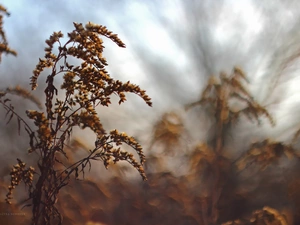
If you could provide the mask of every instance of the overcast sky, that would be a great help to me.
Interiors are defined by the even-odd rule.
[[[277,128],[271,131],[270,125],[260,128],[259,134],[271,135],[275,138],[283,139],[287,138],[283,131],[294,131],[296,123],[300,119],[297,115],[299,110],[298,65],[297,60],[285,68],[282,63],[299,50],[299,1],[257,1],[246,0],[186,1],[174,0],[156,1],[120,0],[116,1],[102,0],[73,1],[45,0],[5,0],[1,2],[11,12],[11,16],[5,19],[4,25],[10,45],[19,53],[17,58],[10,56],[4,58],[0,66],[1,74],[0,86],[4,87],[21,82],[26,86],[39,57],[43,57],[44,53],[45,41],[53,31],[61,31],[65,34],[73,29],[72,21],[86,23],[90,21],[104,25],[117,34],[126,43],[127,49],[120,48],[105,39],[106,53],[112,77],[138,84],[153,98],[153,108],[148,108],[138,97],[130,96],[130,101],[123,106],[116,105],[107,110],[107,114],[114,117],[113,122],[105,121],[109,128],[117,127],[137,135],[144,130],[150,128],[153,121],[157,120],[162,112],[173,110],[181,112],[184,104],[197,100],[208,77],[221,71],[229,72],[236,65],[244,69],[251,83],[250,89],[256,99],[271,110],[277,119]],[[133,110],[132,105],[138,107]],[[258,132],[254,128],[252,133]],[[128,129],[128,120],[131,125]],[[241,132],[240,136],[247,134]]]

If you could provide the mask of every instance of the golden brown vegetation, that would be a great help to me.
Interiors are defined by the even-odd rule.
[[[1,63],[2,55],[3,53],[15,55],[15,56],[17,55],[16,51],[15,51],[8,46],[8,44],[5,33],[3,27],[3,14],[7,15],[8,17],[10,14],[6,8],[1,5],[0,6],[0,61]]]
[[[224,155],[225,141],[230,130],[241,118],[242,115],[253,121],[260,123],[260,116],[266,116],[272,124],[274,124],[274,120],[265,108],[255,101],[247,90],[243,82],[247,82],[245,74],[238,68],[234,68],[233,72],[229,76],[222,72],[219,77],[211,77],[206,87],[202,93],[200,100],[185,107],[188,109],[197,105],[205,107],[214,115],[215,122],[217,127],[213,139],[213,143],[203,143],[197,146],[192,157],[192,166],[200,163],[200,168],[202,168],[204,163],[209,171],[207,171],[213,178],[203,182],[210,183],[206,194],[208,199],[203,202],[203,207],[206,211],[203,215],[203,224],[217,224],[219,217],[218,203],[222,194],[224,185],[227,181],[226,178],[230,170],[230,164]],[[230,105],[230,100],[235,100],[236,108]],[[242,103],[237,105],[237,101]]]
[[[45,57],[39,61],[30,80],[32,89],[37,88],[38,78],[45,69],[49,70],[45,92],[46,97],[45,101],[46,111],[28,110],[27,115],[34,123],[36,129],[31,128],[30,123],[19,115],[6,97],[10,94],[16,94],[30,100],[41,107],[39,101],[28,91],[20,87],[8,88],[0,93],[0,102],[9,116],[9,121],[16,116],[19,131],[23,126],[30,138],[28,152],[33,156],[38,156],[35,168],[18,159],[18,163],[11,170],[11,182],[6,200],[10,203],[13,189],[23,181],[27,187],[28,197],[21,205],[27,204],[32,207],[32,218],[27,216],[21,223],[74,225],[89,224],[141,224],[216,225],[291,225],[300,223],[299,166],[299,155],[295,146],[300,130],[296,133],[291,143],[285,143],[274,140],[264,139],[250,144],[238,158],[231,158],[228,152],[230,145],[228,139],[231,129],[246,119],[260,124],[264,116],[274,126],[275,122],[267,109],[255,101],[247,89],[247,79],[243,71],[237,67],[228,75],[224,73],[210,78],[199,100],[186,106],[186,111],[198,106],[212,116],[213,124],[216,128],[209,140],[200,140],[185,154],[189,168],[185,175],[179,175],[165,170],[166,160],[162,157],[181,148],[182,137],[186,131],[184,119],[175,111],[165,113],[154,126],[153,138],[149,149],[163,148],[162,156],[150,153],[145,171],[142,166],[145,161],[145,157],[141,147],[133,138],[116,130],[106,133],[95,109],[96,106],[109,106],[111,102],[111,95],[116,94],[122,103],[126,100],[125,93],[130,92],[137,94],[150,106],[150,98],[136,85],[112,79],[104,68],[108,65],[102,54],[104,48],[101,35],[107,37],[121,47],[126,47],[122,41],[105,27],[89,23],[85,26],[74,23],[75,29],[68,34],[68,40],[64,45],[60,41],[63,33],[57,31],[46,41],[47,45]],[[147,182],[142,183],[138,181],[128,182],[119,175],[102,182],[89,178],[76,183],[91,165],[91,160],[101,160],[106,167],[119,161],[126,161],[136,168],[144,179],[148,178]],[[89,128],[95,133],[95,147],[90,149],[78,139],[72,139],[72,131],[78,127],[82,129]],[[284,156],[296,165],[285,172],[277,166]],[[131,153],[120,149],[122,144],[130,145],[135,151],[140,161]],[[78,161],[73,153],[84,149],[87,156]],[[76,58],[83,61],[79,66],[73,65],[69,58]],[[0,52],[14,53],[9,49],[3,32],[5,46]],[[61,88],[55,86],[59,74],[63,76]],[[10,211],[17,211],[16,206],[13,202]],[[54,53],[55,46],[59,50]],[[7,11],[2,6],[1,11]],[[243,174],[251,172],[248,176]]]
[[[167,186],[169,191],[163,191],[167,197],[171,195],[182,208],[181,215],[185,216],[189,215],[193,217],[191,224],[202,224],[206,225],[219,224],[292,224],[292,218],[296,217],[293,200],[291,198],[291,189],[296,190],[296,185],[291,188],[289,183],[294,179],[295,175],[288,179],[272,175],[267,168],[271,166],[271,171],[278,170],[283,173],[280,168],[275,168],[285,155],[288,160],[298,161],[299,156],[293,144],[274,141],[267,139],[253,143],[249,148],[236,159],[228,157],[230,145],[228,141],[230,132],[238,122],[248,119],[252,122],[257,122],[259,126],[264,115],[274,127],[275,121],[265,107],[256,102],[246,88],[247,80],[245,75],[241,69],[235,67],[231,74],[220,73],[220,77],[212,76],[203,91],[200,100],[186,106],[187,111],[198,105],[209,114],[213,116],[213,126],[216,127],[208,143],[204,140],[196,144],[194,148],[188,154],[190,169],[184,177],[177,178],[181,183],[175,181],[176,177],[172,177]],[[172,150],[172,144],[178,144],[184,128],[184,121],[173,125],[165,113],[160,122],[154,126],[155,132],[151,147],[161,145],[161,139],[167,147],[163,146],[166,152]],[[261,196],[261,191],[269,191],[265,186],[270,189],[272,185],[278,185],[290,195],[284,198],[290,208],[285,212],[278,211],[272,200],[262,197],[260,204],[256,199],[257,205],[253,206],[253,195]],[[265,183],[257,186],[256,192],[251,191],[251,188],[247,188],[247,183],[251,181],[253,174],[247,177],[242,172],[254,172],[258,178],[268,177]],[[163,160],[158,160],[156,156],[151,156],[153,164],[159,165]],[[172,113],[172,118],[180,118],[179,115]],[[277,202],[279,210],[283,210],[280,202]],[[170,193],[184,193],[184,198],[181,194],[177,196]],[[275,179],[284,179],[279,183],[275,183]],[[281,195],[286,194],[280,192],[275,192]],[[294,139],[298,137],[298,131]],[[272,207],[267,205],[272,203]]]
[[[86,169],[91,169],[91,160],[102,161],[106,168],[111,164],[120,161],[126,161],[136,168],[145,181],[146,175],[143,168],[145,157],[141,147],[134,138],[129,136],[125,133],[114,130],[107,132],[103,127],[96,109],[97,106],[109,106],[111,102],[111,95],[115,94],[120,97],[119,104],[126,101],[125,93],[134,93],[138,95],[151,107],[151,100],[140,87],[129,82],[124,83],[118,80],[111,78],[105,68],[108,64],[103,56],[104,45],[100,36],[104,36],[116,43],[120,47],[125,47],[124,43],[114,34],[105,27],[90,22],[85,25],[74,23],[74,30],[68,34],[68,39],[64,45],[60,40],[64,35],[60,32],[54,32],[46,42],[45,57],[39,60],[31,78],[31,86],[34,91],[38,85],[38,79],[42,72],[47,69],[51,71],[46,80],[46,86],[44,90],[46,111],[26,110],[27,117],[33,121],[36,128],[31,128],[28,122],[17,113],[12,105],[8,104],[9,100],[6,95],[12,93],[31,100],[39,105],[37,100],[27,91],[19,87],[7,89],[1,93],[0,101],[9,116],[9,122],[13,117],[17,118],[19,131],[23,125],[30,138],[28,153],[38,155],[36,168],[29,166],[19,159],[11,171],[11,182],[6,200],[11,205],[12,192],[20,182],[24,182],[28,191],[28,206],[32,206],[32,225],[45,224],[62,224],[62,217],[56,206],[58,195],[61,189],[69,184],[71,177],[78,179],[80,174],[84,177]],[[71,138],[72,132],[77,127],[83,129],[88,128],[95,133],[95,145],[93,149],[89,149],[85,157],[76,162],[68,161],[65,165],[58,159],[62,157],[69,158],[66,150],[68,142]],[[2,31],[3,45],[2,52],[15,54],[7,46],[4,33]],[[132,153],[122,150],[122,144],[126,144],[134,149],[140,161]],[[55,87],[55,81],[60,76],[64,77],[60,88]],[[72,57],[82,61],[78,67],[72,64]],[[1,11],[7,12],[2,6]],[[58,54],[54,53],[57,46]]]

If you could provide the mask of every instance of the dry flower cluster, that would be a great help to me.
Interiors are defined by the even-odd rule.
[[[155,124],[154,129],[153,139],[152,140],[149,148],[151,149],[157,144],[162,144],[164,149],[164,150],[168,150],[168,151],[175,147],[180,143],[180,139],[181,137],[184,133],[185,132],[182,119],[179,115],[174,112],[169,112],[171,113],[165,113],[159,121]]]
[[[288,159],[299,158],[299,156],[295,149],[290,145],[279,142],[273,142],[268,139],[265,140],[261,142],[259,142],[254,143],[251,145],[249,150],[238,160],[237,161],[237,166],[239,170],[242,170],[251,165],[254,164],[260,167],[260,170],[265,170],[268,166],[278,162],[278,161],[281,157],[285,155]]]
[[[244,83],[248,82],[244,73],[240,68],[235,67],[230,75],[221,72],[219,77],[212,76],[209,80],[207,85],[203,91],[200,100],[186,106],[187,111],[188,110],[198,105],[209,111],[210,114],[214,116],[216,127],[216,131],[213,135],[211,143],[200,143],[194,150],[191,159],[191,165],[195,167],[197,172],[201,168],[205,173],[211,175],[203,180],[207,185],[205,193],[208,199],[201,203],[205,211],[202,223],[206,225],[211,224],[217,224],[219,217],[218,203],[223,192],[223,188],[227,181],[227,175],[231,169],[230,160],[225,157],[225,143],[231,128],[238,122],[241,120],[241,115],[245,116],[252,121],[257,121],[260,125],[260,116],[266,116],[273,126],[275,122],[267,110],[257,102],[254,99],[246,88]],[[240,102],[238,106],[234,107],[230,104],[233,100],[235,103]]]
[[[226,125],[232,123],[237,122],[241,115],[244,115],[252,121],[256,121],[260,124],[260,117],[265,116],[268,118],[272,125],[276,125],[273,119],[266,109],[259,104],[259,103],[255,101],[243,83],[248,83],[248,82],[244,73],[239,67],[235,67],[232,72],[229,76],[222,72],[219,77],[212,76],[203,92],[201,97],[199,101],[190,104],[186,106],[186,109],[189,109],[194,106],[199,105],[212,107],[211,111],[216,113],[215,117],[220,124]],[[239,108],[230,106],[230,100],[235,100],[240,102],[247,107]]]
[[[120,161],[126,161],[136,168],[145,181],[146,177],[143,167],[145,157],[141,146],[136,142],[134,138],[114,130],[108,133],[103,127],[96,109],[97,106],[109,106],[111,102],[111,94],[119,95],[119,104],[126,101],[125,93],[133,93],[138,95],[151,107],[152,101],[140,87],[129,82],[124,83],[118,80],[111,78],[105,68],[108,64],[103,56],[104,45],[101,36],[105,36],[121,47],[125,47],[124,43],[113,33],[103,26],[94,24],[89,22],[86,26],[74,22],[74,30],[68,34],[68,39],[64,45],[60,41],[63,36],[62,32],[54,32],[46,42],[45,57],[38,62],[30,82],[33,91],[38,87],[38,78],[44,70],[50,71],[46,81],[46,86],[44,90],[46,111],[28,110],[26,112],[28,118],[34,122],[36,129],[30,127],[29,122],[21,117],[9,103],[10,99],[4,97],[8,94],[15,94],[31,100],[41,108],[40,102],[27,91],[19,86],[1,91],[0,102],[10,116],[8,123],[13,117],[17,118],[19,132],[22,124],[30,138],[28,153],[34,153],[38,155],[36,173],[33,167],[25,168],[25,163],[18,159],[18,163],[11,171],[11,183],[6,201],[11,203],[13,189],[23,181],[28,189],[28,206],[32,206],[32,225],[39,225],[62,224],[62,216],[55,205],[61,188],[68,185],[72,177],[78,178],[80,173],[84,174],[87,167],[91,170],[91,160],[101,160],[106,168],[112,163]],[[87,156],[76,162],[70,161],[66,164],[62,163],[61,158],[68,159],[68,155],[73,153],[66,150],[73,131],[77,127],[83,129],[88,128],[95,133],[95,147],[89,150]],[[134,155],[121,149],[123,143],[134,149],[139,157],[139,162]],[[3,44],[1,53],[5,52],[15,54],[7,46],[5,36],[2,31]],[[55,86],[55,81],[59,76],[64,78],[60,88]],[[80,59],[82,63],[78,66],[73,65],[74,58]],[[59,52],[55,55],[55,52],[56,46]],[[6,12],[5,8],[1,7],[2,11]]]
[[[284,155],[290,160],[298,160],[299,156],[296,149],[293,145],[300,132],[297,132],[292,143],[285,143],[274,141],[267,139],[251,144],[249,148],[236,159],[232,159],[228,158],[228,140],[230,132],[238,122],[241,122],[243,117],[260,125],[262,117],[266,117],[273,127],[276,123],[267,109],[254,100],[246,87],[247,79],[243,71],[239,68],[235,67],[230,75],[221,72],[219,77],[213,76],[209,79],[207,86],[203,90],[200,100],[186,106],[186,110],[192,110],[192,107],[201,106],[203,110],[207,110],[209,115],[213,115],[213,119],[215,130],[208,142],[202,141],[195,145],[189,155],[189,161],[190,169],[186,177],[189,181],[191,186],[195,186],[194,193],[194,199],[198,198],[197,205],[201,216],[193,216],[197,223],[206,225],[217,224],[289,224],[282,214],[275,209],[266,206],[261,210],[254,211],[252,216],[244,214],[241,208],[235,210],[239,212],[233,212],[236,208],[228,209],[231,200],[233,205],[238,201],[241,191],[237,184],[241,172],[252,170],[254,166],[262,174],[269,167],[273,165],[277,165]],[[170,151],[174,143],[180,143],[184,127],[184,122],[178,119],[180,116],[172,112],[172,117],[177,119],[177,123],[167,117],[168,113],[164,114],[161,119],[154,127],[154,136],[151,143],[162,142],[168,146],[165,151]],[[151,156],[149,158],[157,167],[163,160],[158,160],[157,157]],[[186,196],[182,203],[187,211],[189,207],[184,203],[189,198]],[[192,191],[185,187],[185,192]],[[247,194],[243,193],[244,198],[248,198]],[[266,202],[259,207],[269,204]],[[295,190],[295,186],[291,189]]]
[[[15,51],[8,46],[8,44],[5,33],[3,27],[3,14],[7,15],[8,17],[10,14],[6,8],[1,5],[0,6],[0,61],[1,63],[2,55],[3,53],[10,54],[14,55],[15,56],[17,55],[16,51]]]
[[[239,219],[234,221],[230,221],[222,224],[223,225],[266,225],[270,224],[275,225],[288,225],[288,223],[286,217],[281,213],[277,210],[273,208],[266,206],[261,210],[257,210],[253,212],[251,218],[250,217],[249,221],[243,221]]]
[[[32,185],[34,173],[35,169],[33,167],[25,168],[26,164],[19,159],[18,160],[18,164],[14,165],[13,169],[12,169],[10,174],[11,176],[11,185],[7,188],[9,189],[9,193],[6,196],[6,202],[10,204],[11,204],[10,199],[12,199],[12,192],[15,188],[16,186],[20,184],[21,181],[25,181],[24,182],[29,188],[29,193],[31,193],[32,189]]]
[[[32,208],[31,225],[62,224],[62,214],[64,218],[63,225],[100,224],[140,224],[217,225],[291,225],[300,223],[299,166],[299,155],[295,146],[299,136],[300,130],[296,132],[291,143],[285,143],[274,140],[266,139],[253,143],[236,159],[228,158],[228,139],[231,129],[244,118],[259,124],[264,116],[275,126],[275,122],[266,108],[255,101],[247,89],[247,78],[243,71],[237,67],[228,75],[224,73],[210,78],[199,100],[186,106],[187,111],[197,106],[213,115],[213,124],[216,128],[209,140],[201,140],[192,147],[187,155],[187,163],[189,167],[187,174],[179,175],[165,170],[166,161],[159,155],[150,155],[147,159],[147,166],[144,170],[145,157],[142,148],[134,138],[116,130],[106,132],[95,109],[98,105],[107,106],[111,104],[111,94],[117,94],[120,104],[126,100],[125,93],[130,92],[137,94],[151,107],[151,100],[139,86],[112,79],[104,68],[108,65],[102,54],[104,46],[101,36],[105,36],[121,47],[126,47],[122,41],[105,27],[89,23],[85,26],[74,23],[75,29],[70,33],[65,44],[61,44],[62,32],[55,32],[46,42],[45,57],[39,60],[31,78],[31,89],[37,89],[39,75],[43,72],[50,70],[45,91],[45,101],[46,111],[26,110],[27,116],[34,122],[35,130],[16,112],[7,95],[14,94],[30,100],[40,108],[41,104],[30,92],[18,86],[0,91],[0,102],[9,116],[8,121],[16,116],[19,130],[23,126],[30,138],[28,152],[38,154],[37,168],[29,167],[21,160],[11,170],[11,181],[6,201],[11,204],[12,192],[22,181],[27,187],[29,204]],[[164,153],[168,154],[181,144],[182,138],[186,131],[184,119],[176,112],[164,113],[154,127],[154,133],[150,148],[162,145]],[[85,175],[85,171],[91,168],[91,160],[101,160],[105,167],[120,161],[126,161],[138,170],[143,179],[148,179],[148,183],[126,182],[122,176],[115,176],[102,183],[90,179],[86,179],[73,185],[73,181]],[[77,126],[81,129],[90,128],[95,134],[95,146],[91,150],[77,139],[72,139],[72,132]],[[284,156],[297,165],[281,177],[273,174],[275,166]],[[15,53],[8,46],[2,30],[3,47],[1,53]],[[253,171],[254,166],[258,173],[246,181],[241,172]],[[74,156],[74,152],[85,149],[86,157],[77,161]],[[135,149],[135,154],[122,150],[122,143]],[[255,187],[247,187],[256,177],[261,182]],[[60,74],[63,78],[62,86],[57,87],[55,81]],[[75,66],[70,61],[73,57],[82,61],[81,65]],[[7,13],[1,6],[0,11]],[[153,167],[159,169],[151,171]]]

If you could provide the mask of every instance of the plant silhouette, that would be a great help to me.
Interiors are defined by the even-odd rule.
[[[243,153],[236,159],[228,157],[228,139],[234,126],[246,119],[261,125],[262,117],[266,117],[273,127],[276,123],[267,109],[255,101],[247,89],[247,78],[243,71],[239,68],[235,67],[230,75],[221,72],[219,76],[211,76],[198,101],[189,104],[185,106],[185,110],[192,110],[195,106],[200,106],[202,110],[207,111],[212,118],[215,129],[208,141],[198,142],[188,155],[188,162],[190,169],[183,182],[188,182],[195,188],[184,187],[185,192],[195,192],[193,196],[197,201],[198,215],[192,216],[196,220],[195,224],[202,224],[207,225],[222,224],[226,225],[237,224],[288,224],[286,217],[279,211],[269,206],[265,206],[261,209],[258,209],[246,218],[240,218],[243,214],[240,208],[234,208],[234,204],[239,204],[239,184],[237,183],[239,175],[248,169],[255,171],[254,168],[261,173],[269,167],[275,165],[284,156],[291,160],[300,158],[292,143],[285,143],[274,141],[267,139],[256,142],[250,145],[248,150]],[[154,126],[154,136],[151,148],[162,146],[166,152],[173,148],[170,142],[179,144],[184,126],[184,122],[180,123],[180,126],[171,125],[166,126],[173,121],[164,114],[161,121]],[[229,213],[233,213],[235,220],[224,222],[231,217]],[[158,161],[153,155],[154,160],[153,163],[159,165],[162,160]],[[172,112],[173,117],[176,117],[176,113]],[[297,131],[294,140],[299,135]],[[184,205],[187,210],[190,206]],[[175,184],[173,180],[169,185]],[[177,197],[176,200],[184,202]],[[226,207],[233,206],[231,210]],[[163,138],[163,145],[160,143]],[[165,143],[169,148],[164,147]]]
[[[15,118],[19,131],[24,128],[29,137],[28,152],[32,157],[37,157],[36,164],[31,166],[27,165],[24,160],[18,158],[11,171],[11,182],[6,202],[16,206],[12,200],[13,190],[22,182],[26,185],[28,193],[27,198],[19,204],[32,207],[31,224],[37,225],[44,224],[84,225],[106,224],[142,224],[217,225],[291,225],[300,223],[299,168],[299,155],[297,148],[300,130],[295,133],[290,142],[285,142],[264,138],[251,143],[236,157],[229,154],[232,130],[240,123],[250,122],[260,125],[267,120],[273,127],[276,123],[268,109],[255,100],[249,90],[247,77],[241,68],[235,67],[230,74],[221,73],[210,77],[198,100],[184,106],[186,115],[197,108],[207,113],[212,125],[209,139],[200,140],[183,151],[183,137],[188,131],[183,115],[176,111],[164,112],[153,126],[153,135],[149,146],[149,150],[162,149],[160,153],[150,151],[144,168],[145,156],[143,150],[134,138],[116,130],[108,132],[104,129],[97,113],[96,107],[111,105],[111,95],[118,96],[120,105],[126,100],[125,93],[136,93],[151,107],[151,100],[139,86],[112,79],[106,70],[107,63],[103,55],[103,43],[101,37],[104,36],[116,43],[119,47],[126,47],[122,41],[105,27],[90,23],[84,26],[74,22],[74,28],[64,40],[62,32],[55,32],[46,40],[45,57],[40,59],[31,78],[31,88],[36,90],[40,75],[48,74],[45,87],[41,85],[45,95],[43,103],[31,92],[19,86],[7,88],[0,92],[0,102],[7,113],[7,123]],[[77,182],[91,168],[93,160],[102,161],[105,167],[111,166],[110,170],[113,176],[102,182],[90,177]],[[33,102],[39,110],[26,110],[27,118],[23,118],[15,109],[11,103],[9,95],[18,95]],[[112,165],[120,161],[126,161],[136,169],[146,182],[125,180],[122,175],[123,170]],[[71,133],[78,129],[91,129],[95,138],[94,148],[91,149]],[[1,53],[17,55],[8,45],[3,31],[1,15]],[[187,171],[182,175],[168,169],[169,157],[176,166],[187,165]],[[285,157],[295,164],[288,172],[278,166]],[[121,149],[123,143],[135,149],[134,154]],[[203,62],[213,71],[209,59],[203,54]],[[86,156],[78,160],[76,153],[82,150]],[[177,152],[182,153],[178,165],[175,160]],[[6,8],[0,7],[1,12],[8,15]],[[192,60],[200,60],[196,56]]]
[[[30,138],[28,153],[38,155],[37,168],[25,164],[21,159],[17,159],[18,163],[11,169],[11,182],[6,199],[7,203],[11,203],[12,193],[16,186],[24,182],[28,190],[28,206],[32,206],[32,225],[62,224],[62,217],[56,206],[58,195],[61,189],[69,184],[71,177],[78,179],[80,174],[84,177],[86,169],[91,169],[91,160],[102,161],[106,169],[111,164],[120,161],[127,161],[138,171],[145,181],[146,177],[142,164],[146,161],[141,145],[136,140],[125,133],[114,130],[107,132],[103,127],[96,110],[97,106],[109,106],[111,102],[111,95],[116,94],[119,98],[119,104],[126,101],[126,93],[133,93],[138,95],[151,107],[151,100],[140,87],[129,82],[125,83],[112,79],[106,69],[107,62],[103,55],[104,44],[103,46],[102,36],[106,37],[124,49],[125,44],[113,33],[104,26],[94,24],[90,22],[84,26],[78,23],[74,23],[74,30],[69,33],[65,45],[61,41],[64,35],[60,32],[54,32],[46,42],[45,55],[43,59],[40,58],[30,80],[32,90],[37,89],[39,76],[45,71],[51,71],[46,80],[45,95],[45,111],[26,110],[27,117],[34,122],[36,128],[32,128],[27,120],[23,118],[16,112],[6,96],[11,93],[19,95],[29,99],[40,105],[29,92],[19,87],[7,89],[0,94],[0,102],[6,111],[10,121],[13,117],[17,118],[19,131],[23,125]],[[68,158],[67,145],[72,135],[72,130],[77,127],[83,130],[88,128],[95,133],[95,147],[89,150],[85,157],[75,162],[70,161],[66,164],[61,161],[62,157]],[[8,47],[3,30],[1,34],[3,41],[1,45],[1,53],[17,54]],[[134,149],[139,160],[131,153],[121,149],[123,143]],[[74,58],[82,62],[77,66],[71,63]],[[62,81],[61,87],[57,87],[56,81]],[[1,11],[8,13],[2,6]]]

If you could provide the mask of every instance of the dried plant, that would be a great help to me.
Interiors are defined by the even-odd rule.
[[[10,54],[14,55],[15,56],[17,55],[16,51],[12,49],[8,46],[8,44],[5,33],[3,27],[3,14],[7,15],[5,16],[10,16],[10,14],[4,6],[0,5],[0,61],[1,63],[2,55],[3,53]]]
[[[240,68],[235,67],[229,76],[221,72],[219,77],[212,76],[203,91],[200,100],[186,106],[187,110],[198,105],[209,111],[214,118],[216,129],[211,142],[198,144],[194,149],[190,157],[190,163],[193,173],[198,174],[202,184],[199,185],[208,187],[202,193],[206,200],[200,203],[203,209],[202,224],[215,224],[219,221],[220,215],[219,205],[221,200],[221,196],[227,196],[228,194],[224,192],[224,188],[230,180],[228,176],[233,171],[235,167],[240,171],[252,165],[259,166],[260,171],[264,170],[266,167],[277,162],[281,156],[285,155],[289,158],[298,158],[296,151],[291,145],[279,142],[267,140],[252,144],[247,152],[243,154],[236,160],[231,160],[226,157],[225,147],[228,134],[234,125],[241,120],[241,116],[244,116],[251,121],[256,122],[260,125],[262,116],[266,117],[274,127],[275,122],[269,112],[254,99],[245,86],[248,82],[244,73]],[[229,224],[243,224],[238,220],[229,222]]]
[[[260,171],[275,163],[285,154],[289,159],[298,157],[296,151],[291,145],[279,142],[267,140],[252,144],[249,149],[237,159],[227,159],[226,142],[231,129],[244,118],[256,123],[260,126],[262,117],[266,117],[274,127],[275,121],[265,107],[261,105],[255,100],[245,86],[249,83],[243,71],[239,68],[235,67],[230,75],[221,72],[219,77],[212,76],[205,87],[199,100],[186,106],[187,110],[199,105],[212,116],[215,124],[215,131],[212,135],[211,140],[207,142],[203,141],[196,145],[188,156],[190,168],[189,173],[186,178],[195,185],[191,192],[200,192],[193,197],[197,199],[200,216],[197,219],[198,223],[206,225],[216,224],[224,221],[220,220],[222,212],[220,206],[227,196],[233,198],[235,194],[234,184],[230,176],[237,176],[239,172],[244,170],[252,165],[258,166]],[[159,121],[154,126],[154,135],[150,146],[159,143],[163,146],[165,152],[174,151],[173,148],[180,145],[182,136],[185,130],[184,121],[174,112],[169,113],[165,113]],[[158,160],[157,155],[153,162],[157,168],[164,164],[163,159]],[[234,224],[244,224],[239,220],[227,222]],[[232,194],[228,193],[229,190]]]
[[[183,120],[178,114],[174,112],[169,112],[171,113],[165,113],[159,121],[154,125],[154,129],[152,141],[151,141],[149,149],[153,148],[155,144],[159,144],[163,146],[164,152],[169,151],[174,151],[174,149],[180,142],[180,140],[185,130],[183,124]]]
[[[233,70],[231,75],[229,76],[222,72],[218,78],[214,76],[210,77],[209,81],[203,92],[201,97],[199,101],[190,104],[186,106],[186,110],[197,105],[207,106],[208,105],[215,114],[214,116],[219,126],[237,122],[241,115],[245,116],[252,121],[256,121],[260,125],[260,117],[264,116],[268,118],[272,125],[275,125],[275,122],[267,110],[257,102],[253,98],[243,83],[248,83],[248,82],[244,73],[240,68],[236,67]],[[239,105],[247,105],[240,108],[231,106],[229,102],[235,100],[241,104]]]
[[[186,106],[187,110],[199,105],[213,116],[215,130],[210,140],[197,143],[187,155],[190,170],[183,176],[165,170],[167,162],[160,154],[154,154],[147,158],[149,168],[145,168],[149,182],[140,184],[136,182],[127,182],[120,176],[113,177],[104,182],[88,179],[75,183],[90,168],[92,160],[101,160],[106,167],[121,160],[127,161],[137,169],[144,179],[146,179],[142,165],[145,160],[141,147],[133,138],[116,130],[106,133],[95,110],[96,105],[108,106],[111,102],[110,95],[115,94],[120,97],[120,104],[125,100],[125,92],[132,92],[139,95],[151,106],[150,98],[138,86],[113,80],[105,70],[106,62],[102,55],[103,45],[99,35],[103,35],[111,39],[121,47],[125,46],[118,38],[104,27],[89,23],[85,26],[75,23],[75,30],[70,33],[66,44],[61,45],[61,32],[54,33],[47,42],[45,58],[40,60],[31,79],[31,85],[34,90],[37,86],[39,77],[42,72],[50,71],[45,90],[46,98],[45,102],[46,112],[28,109],[27,116],[35,123],[36,129],[31,128],[31,123],[21,117],[10,102],[9,94],[21,96],[33,102],[40,108],[42,104],[28,91],[18,86],[0,91],[0,102],[7,112],[8,122],[16,116],[19,131],[23,126],[30,138],[29,151],[32,157],[38,156],[37,165],[27,166],[22,160],[17,159],[18,163],[11,169],[11,182],[7,196],[7,202],[11,202],[13,189],[23,181],[27,187],[28,197],[25,202],[32,206],[33,216],[32,224],[61,224],[60,217],[64,215],[64,223],[73,225],[86,224],[151,224],[258,225],[290,225],[294,224],[287,214],[294,216],[296,225],[300,220],[299,173],[297,168],[293,169],[294,175],[285,177],[282,183],[273,183],[262,175],[285,155],[289,159],[299,159],[295,144],[300,132],[296,132],[293,142],[287,143],[266,139],[253,143],[236,159],[230,159],[226,153],[230,130],[245,118],[260,125],[262,117],[267,118],[273,126],[274,121],[267,109],[255,101],[247,89],[248,81],[243,71],[235,67],[230,75],[222,73],[217,77],[211,77],[199,100]],[[154,133],[151,147],[162,146],[164,153],[172,152],[180,146],[185,130],[184,120],[175,112],[164,114],[154,126]],[[250,170],[254,167],[261,171],[257,176],[264,180],[254,191],[238,190],[239,175],[241,171]],[[82,129],[89,128],[95,133],[95,147],[91,149],[79,139],[72,138],[72,131],[78,127]],[[292,207],[283,212],[279,196],[286,189]],[[272,193],[272,205],[263,199],[259,204],[251,205],[252,198],[268,195],[267,191]],[[124,143],[135,149],[140,161],[132,154],[121,149]],[[76,153],[81,152],[87,156],[77,161]],[[75,66],[71,58],[82,60],[82,64]],[[61,87],[56,86],[62,80]],[[59,78],[60,73],[64,79]]]
[[[266,206],[261,210],[257,210],[253,212],[251,218],[250,218],[247,220],[243,220],[243,221],[239,219],[234,221],[229,221],[225,223],[222,223],[222,225],[288,225],[287,219],[286,218],[284,214],[273,208]]]
[[[54,32],[46,42],[45,57],[39,60],[31,78],[31,86],[33,90],[37,88],[39,75],[45,70],[50,71],[46,81],[46,86],[44,90],[46,111],[28,110],[26,112],[28,118],[34,122],[36,129],[30,127],[30,123],[19,115],[6,97],[9,94],[16,94],[32,101],[41,107],[39,101],[26,90],[18,86],[14,88],[8,88],[0,93],[0,102],[10,116],[9,121],[15,116],[17,119],[20,131],[22,124],[30,138],[28,153],[38,155],[37,168],[29,166],[19,159],[11,171],[11,183],[6,199],[7,203],[11,203],[13,189],[23,181],[28,189],[28,206],[32,206],[32,225],[39,225],[62,224],[62,216],[56,206],[58,195],[61,189],[69,184],[71,178],[79,179],[80,173],[84,177],[86,170],[91,168],[91,160],[102,161],[106,169],[111,164],[120,161],[127,161],[138,171],[145,181],[146,177],[143,167],[145,157],[141,146],[136,140],[125,133],[114,130],[107,132],[103,127],[96,109],[97,106],[109,106],[111,102],[111,95],[115,94],[120,97],[119,104],[126,101],[125,93],[133,93],[138,95],[151,107],[151,100],[140,87],[129,82],[124,83],[111,77],[106,70],[107,62],[103,55],[104,44],[100,36],[104,36],[116,43],[120,47],[125,47],[124,43],[113,33],[104,26],[94,24],[90,22],[85,25],[74,23],[74,30],[68,34],[68,39],[63,45],[60,40],[64,35],[60,32]],[[77,161],[69,160],[69,155],[75,153],[68,151],[68,143],[72,136],[72,130],[77,127],[83,130],[87,127],[95,133],[95,143],[94,148],[88,151],[86,157]],[[136,155],[121,149],[123,143],[135,149]],[[81,64],[77,66],[72,64],[73,58],[81,60]],[[55,81],[62,81],[61,87],[57,87]],[[6,47],[6,52],[13,53]],[[5,36],[2,36],[6,45]],[[58,51],[54,50],[57,46]]]
[[[261,170],[265,170],[268,166],[278,162],[279,159],[284,155],[289,159],[295,158],[299,158],[298,154],[294,148],[290,145],[279,142],[273,142],[268,139],[265,140],[261,142],[256,142],[251,145],[248,151],[239,158],[236,162],[237,166],[239,170],[243,170],[253,164],[260,167],[259,169]]]
[[[265,206],[262,210],[258,210],[254,212],[251,219],[250,220],[251,224],[256,224],[261,225],[268,224],[288,225],[288,224],[284,216],[277,210],[267,206]]]

